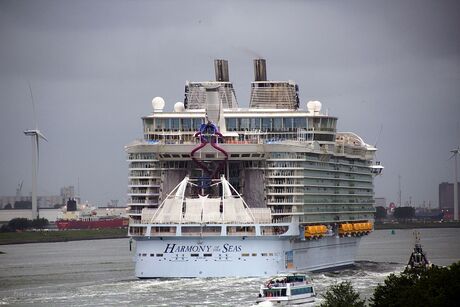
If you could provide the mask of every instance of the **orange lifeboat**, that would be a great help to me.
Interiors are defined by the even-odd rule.
[[[306,239],[318,239],[323,237],[327,232],[327,227],[324,225],[312,225],[308,226],[305,226],[304,230],[304,234]]]

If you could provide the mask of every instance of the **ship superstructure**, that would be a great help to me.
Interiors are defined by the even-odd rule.
[[[267,81],[265,60],[254,60],[254,81],[251,85],[251,100],[248,108],[240,108],[230,79],[226,60],[215,60],[216,81],[186,83],[184,103],[175,103],[173,112],[164,112],[164,101],[158,97],[153,100],[153,114],[143,117],[144,138],[126,146],[129,165],[129,195],[130,220],[129,233],[136,241],[136,277],[248,276],[267,276],[289,269],[304,270],[323,269],[352,264],[360,236],[371,232],[374,213],[373,176],[381,172],[383,167],[373,162],[376,148],[367,144],[355,133],[336,131],[337,118],[321,113],[321,102],[309,101],[305,109],[301,109],[297,84],[292,81]],[[223,258],[233,266],[228,271],[219,264]]]

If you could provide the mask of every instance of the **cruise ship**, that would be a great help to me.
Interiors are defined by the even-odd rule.
[[[270,276],[287,272],[324,270],[352,265],[362,236],[372,231],[374,214],[373,178],[384,169],[379,162],[374,162],[377,149],[352,132],[336,132],[337,118],[321,111],[320,101],[300,102],[298,86],[294,81],[268,81],[265,59],[255,59],[254,74],[248,108],[239,107],[226,60],[215,60],[215,81],[186,82],[184,100],[175,104],[173,110],[166,112],[164,99],[156,97],[152,100],[153,112],[142,118],[144,138],[134,141],[125,147],[129,165],[129,189],[128,193],[129,221],[128,235],[135,241],[135,275],[139,278],[178,277],[245,277]]]

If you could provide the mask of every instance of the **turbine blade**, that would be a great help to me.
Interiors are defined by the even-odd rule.
[[[37,171],[38,173],[40,163],[39,162],[40,158],[39,143],[39,134],[36,134],[35,138],[36,142],[37,158]]]
[[[33,111],[33,115],[34,119],[35,129],[39,128],[38,127],[36,116],[36,113],[34,100],[32,91],[30,81],[28,81],[29,92],[30,94],[32,105]]]
[[[43,135],[41,131],[37,130],[36,132],[38,136],[46,141],[48,141],[46,137]]]
[[[450,160],[458,153],[454,153],[450,156],[449,160]],[[452,152],[452,151],[451,150],[451,152]]]

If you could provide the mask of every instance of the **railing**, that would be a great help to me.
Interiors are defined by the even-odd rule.
[[[142,210],[138,210],[132,209],[133,210],[128,210],[128,212],[126,213],[131,214],[141,214],[142,212]]]

